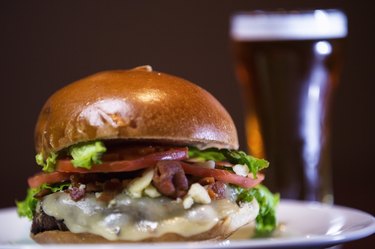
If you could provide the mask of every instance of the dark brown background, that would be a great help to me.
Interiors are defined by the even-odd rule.
[[[374,13],[370,5],[371,1],[302,1],[256,1],[170,1],[0,1],[0,81],[1,135],[2,171],[0,177],[1,190],[0,207],[14,206],[14,200],[23,198],[27,187],[26,178],[38,170],[34,162],[33,134],[34,124],[41,106],[50,94],[67,83],[101,70],[127,68],[145,64],[151,64],[155,70],[168,72],[194,81],[214,94],[232,114],[239,131],[241,147],[245,149],[244,129],[239,91],[233,71],[228,35],[228,22],[230,13],[239,10],[288,8],[341,8],[348,14],[350,34],[348,38],[345,70],[336,96],[333,114],[332,147],[335,196],[336,204],[353,207],[375,214],[374,194],[375,186],[374,172],[375,122],[374,108],[375,104],[374,60]],[[375,241],[373,237],[346,245],[345,248],[369,248]]]

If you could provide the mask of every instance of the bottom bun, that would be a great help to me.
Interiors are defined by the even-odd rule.
[[[47,231],[36,234],[31,234],[31,238],[38,243],[43,244],[73,244],[77,243],[81,244],[86,243],[123,243],[146,242],[165,242],[188,241],[218,240],[227,238],[234,232],[241,227],[254,221],[259,211],[258,202],[254,201],[251,203],[247,203],[242,205],[238,212],[232,213],[223,219],[222,219],[213,227],[209,230],[192,236],[185,237],[175,233],[167,233],[157,237],[151,237],[141,240],[136,241],[124,240],[109,240],[101,236],[89,233],[74,233],[67,231]]]

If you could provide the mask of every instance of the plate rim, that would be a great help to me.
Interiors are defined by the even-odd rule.
[[[204,249],[213,248],[221,248],[225,247],[234,248],[275,248],[317,246],[332,246],[343,243],[356,240],[370,236],[375,233],[375,217],[371,214],[364,211],[353,208],[340,205],[333,205],[316,202],[312,202],[286,199],[282,199],[279,205],[284,207],[293,206],[299,208],[305,208],[334,211],[338,211],[358,214],[368,218],[368,225],[365,227],[335,235],[312,235],[309,237],[304,236],[290,237],[284,237],[261,239],[237,240],[232,240],[228,239],[220,241],[173,242],[151,243],[125,243],[128,248],[148,248],[152,245],[158,248],[163,248],[167,249],[172,248],[200,248]],[[43,248],[58,248],[62,249],[75,247],[84,249],[85,248],[111,248],[115,249],[119,248],[123,248],[124,244],[83,244],[79,245],[75,244],[53,244],[49,245],[44,245]],[[42,245],[25,243],[14,244],[6,241],[0,241],[0,248],[37,248]],[[8,213],[12,215],[16,213],[16,207],[0,208],[0,214]]]

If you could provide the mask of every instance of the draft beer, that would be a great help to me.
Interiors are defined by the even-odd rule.
[[[332,204],[333,200],[331,179],[330,144],[330,108],[334,91],[337,86],[343,59],[344,39],[347,34],[346,16],[339,10],[315,10],[314,11],[256,12],[250,12],[238,13],[232,16],[230,33],[233,47],[236,73],[242,89],[246,118],[247,144],[251,154],[268,159],[272,165],[267,171],[266,185],[273,191],[279,192],[282,198],[318,201]]]

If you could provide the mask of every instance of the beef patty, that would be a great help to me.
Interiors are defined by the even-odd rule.
[[[57,220],[57,219],[53,217],[48,215],[41,209],[39,212],[35,213],[32,224],[31,229],[31,233],[35,235],[35,234],[40,233],[46,231],[54,230],[65,231],[69,231],[69,230],[64,223],[63,220]]]

